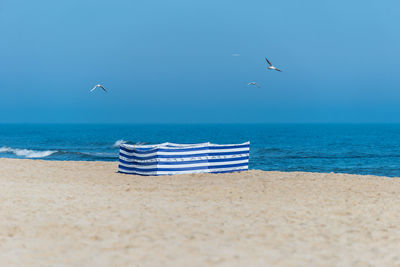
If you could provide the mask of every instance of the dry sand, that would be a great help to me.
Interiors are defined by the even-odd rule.
[[[65,162],[30,160],[0,159],[0,266],[214,266],[387,266],[400,265],[400,179],[394,178],[337,174],[326,174],[294,172],[290,173],[257,171],[229,174],[207,174],[148,177],[117,174],[117,163],[103,162]]]

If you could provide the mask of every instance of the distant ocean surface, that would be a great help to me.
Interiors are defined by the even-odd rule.
[[[190,143],[211,142],[221,144],[238,143],[250,141],[250,169],[287,171],[328,172],[359,174],[369,174],[387,176],[400,176],[400,124],[160,124],[156,125],[142,124],[35,124],[0,124],[0,157],[42,159],[48,160],[111,161],[118,161],[119,144],[123,142],[153,144],[165,142],[182,143]]]

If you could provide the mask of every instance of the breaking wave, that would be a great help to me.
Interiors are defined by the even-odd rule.
[[[142,142],[138,142],[134,143],[130,141],[128,141],[121,139],[122,140],[118,140],[114,143],[113,147],[115,148],[119,148],[120,146],[120,145],[124,144],[139,145],[144,145],[148,143]]]
[[[118,140],[114,143],[113,147],[118,147],[119,149],[120,145],[128,143],[129,142],[124,140],[120,139],[122,140]]]
[[[98,147],[93,149],[87,148],[88,149],[71,148],[67,149],[58,147],[49,147],[42,150],[19,148],[15,148],[7,146],[0,146],[0,154],[3,154],[0,157],[10,157],[39,159],[40,158],[44,158],[52,160],[98,160],[113,161],[118,159],[118,153],[115,148],[119,149],[120,145],[125,144],[132,144],[139,145],[146,144],[141,142],[135,143],[121,139],[116,141],[111,148],[108,144],[106,147]]]
[[[41,158],[49,156],[59,151],[51,150],[41,151],[25,149],[16,149],[8,147],[1,147],[0,149],[0,153],[12,153],[16,155],[16,156],[30,158]]]

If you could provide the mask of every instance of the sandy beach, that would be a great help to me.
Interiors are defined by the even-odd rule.
[[[256,171],[228,174],[204,174],[149,177],[118,174],[116,162],[85,162],[0,159],[0,266],[234,266],[391,266],[400,264],[400,180],[396,178],[339,174],[327,174],[295,172],[291,173]]]

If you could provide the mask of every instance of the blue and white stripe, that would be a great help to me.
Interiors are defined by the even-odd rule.
[[[164,143],[156,145],[134,145],[122,144],[120,147],[119,162],[119,172],[131,174],[150,175],[166,175],[190,173],[218,173],[248,170],[249,152],[250,142],[240,144],[218,145],[209,143],[191,144],[184,144]]]

